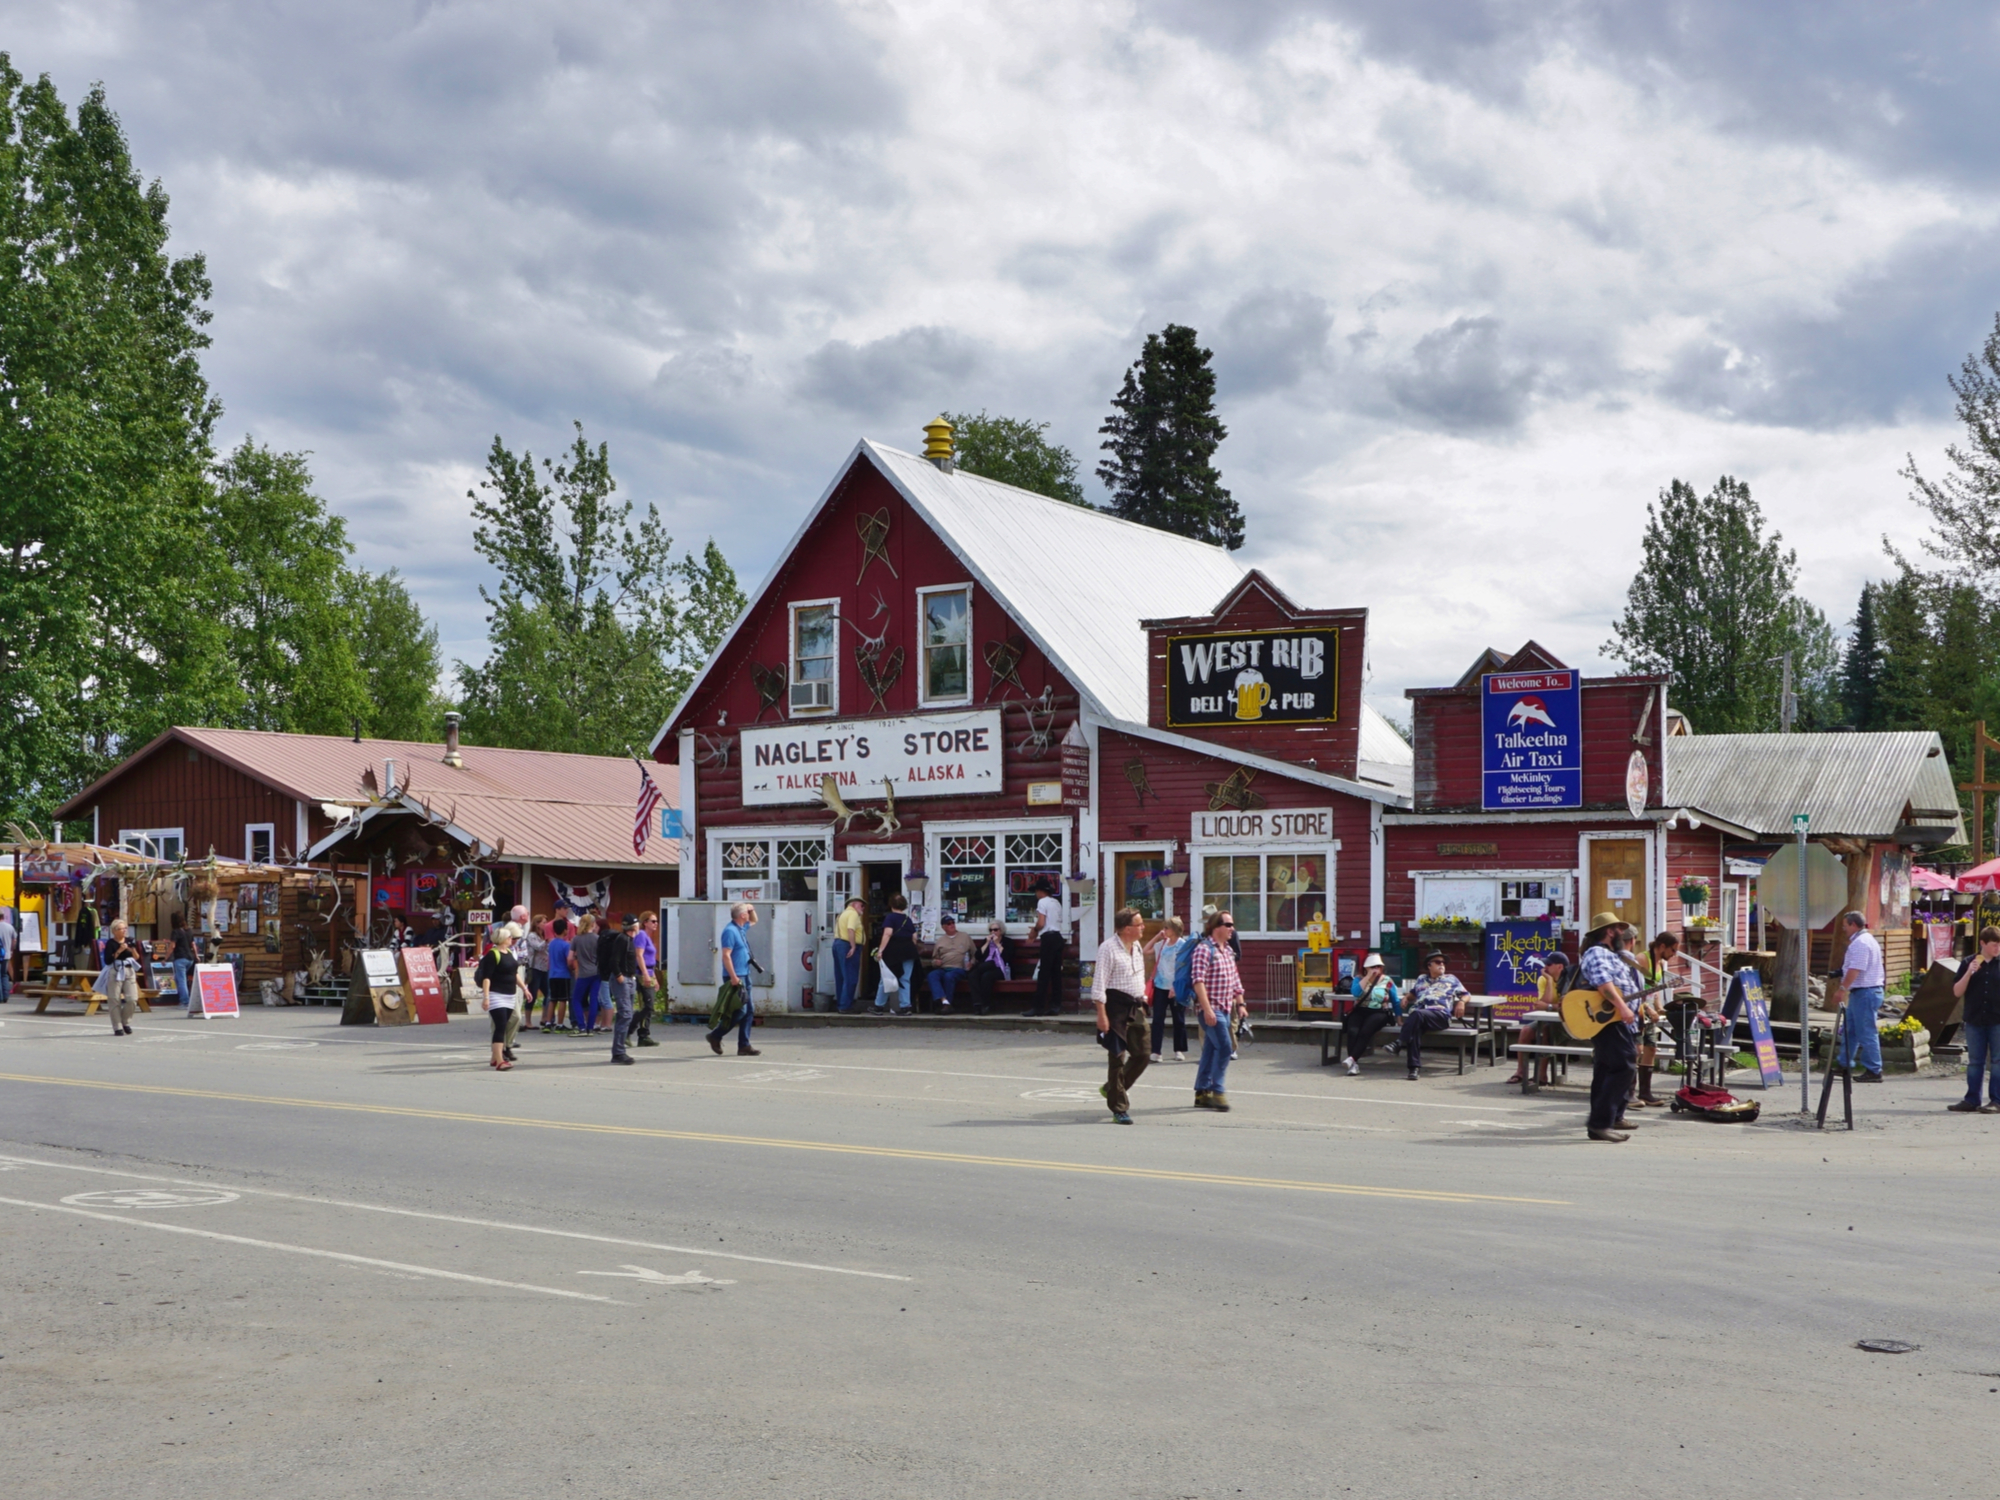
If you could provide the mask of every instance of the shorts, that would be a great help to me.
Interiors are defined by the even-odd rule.
[[[514,1010],[511,1003],[504,1006],[497,1003],[501,997],[494,994],[489,1014],[491,1029],[491,1042],[495,1044],[505,1044],[508,1026]],[[508,995],[507,999],[511,1002],[513,997]]]

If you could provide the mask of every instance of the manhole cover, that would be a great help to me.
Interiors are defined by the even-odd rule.
[[[1921,1346],[1897,1340],[1881,1339],[1865,1339],[1857,1342],[1856,1347],[1865,1351],[1892,1354],[1902,1354],[1918,1350]]]
[[[238,1200],[238,1194],[222,1190],[200,1189],[180,1189],[174,1190],[134,1187],[76,1194],[63,1198],[62,1203],[73,1206],[99,1208],[166,1208],[217,1205]]]

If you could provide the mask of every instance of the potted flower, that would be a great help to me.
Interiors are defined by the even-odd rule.
[[[1678,889],[1679,898],[1689,918],[1705,915],[1711,889],[1709,881],[1704,877],[1692,875],[1682,876]]]
[[[1425,940],[1435,943],[1476,942],[1482,931],[1480,924],[1460,915],[1438,915],[1421,918],[1418,923],[1419,934]]]
[[[1906,1015],[1895,1023],[1878,1029],[1885,1072],[1917,1072],[1928,1066],[1930,1061],[1929,1033],[1916,1018]]]

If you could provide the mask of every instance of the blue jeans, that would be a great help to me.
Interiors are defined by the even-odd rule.
[[[837,938],[832,946],[837,1011],[845,1013],[851,1010],[858,989],[860,951],[858,945]]]
[[[1876,1020],[1883,1002],[1883,989],[1877,986],[1850,990],[1844,1008],[1845,1012],[1839,1061],[1841,1067],[1851,1067],[1858,1057],[1862,1071],[1881,1073],[1882,1059]]]
[[[11,971],[12,959],[10,955],[0,959],[0,1003],[6,1003],[10,1000],[11,986]]]
[[[751,1044],[751,1033],[754,1009],[750,989],[743,985],[740,989],[743,1002],[739,1020],[737,1023],[739,1047],[748,1048]],[[722,1030],[708,1032],[709,1036],[717,1041],[728,1032],[726,1025]]]
[[[612,1050],[613,1057],[626,1055],[633,1021],[635,981],[627,978],[615,978],[604,982],[611,1004],[615,1010]]]
[[[899,1013],[909,1011],[912,1006],[911,984],[915,963],[914,959],[903,962],[899,976],[886,962],[880,964],[881,978],[875,1009],[886,1010],[888,997],[901,991],[900,1001],[896,1007]]]
[[[597,1004],[597,993],[600,981],[597,975],[575,977],[572,987],[571,1006],[573,1022],[578,1030],[588,1030],[594,1028]]]
[[[2000,1024],[1967,1025],[1962,1028],[1967,1058],[1967,1102],[1980,1104],[1982,1074],[1989,1074],[1986,1096],[1987,1102],[2000,1103]]]
[[[191,1003],[194,961],[185,959],[174,959],[173,964],[174,980],[180,1004],[184,1007]]]
[[[1215,1024],[1201,1026],[1203,1041],[1194,1087],[1197,1093],[1225,1093],[1225,1074],[1231,1058],[1232,1046],[1228,1016],[1218,1013]]]
[[[955,995],[958,986],[969,971],[962,969],[934,969],[929,973],[927,981],[931,996],[934,1002],[948,1003]]]

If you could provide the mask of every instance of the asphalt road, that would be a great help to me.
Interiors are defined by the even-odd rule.
[[[1779,1116],[1747,1128],[1651,1117],[1622,1148],[1585,1142],[1580,1086],[1523,1098],[1488,1068],[1406,1084],[1393,1060],[1352,1081],[1297,1046],[1249,1046],[1232,1073],[1230,1116],[1191,1110],[1191,1066],[1157,1065],[1135,1092],[1135,1127],[1113,1127],[1096,1095],[1103,1053],[1076,1038],[760,1031],[761,1058],[713,1057],[686,1025],[622,1069],[586,1040],[524,1036],[522,1066],[502,1076],[484,1066],[484,1021],[390,1031],[341,1029],[325,1011],[250,1011],[236,1023],[141,1015],[134,1034],[0,1009],[0,1384],[9,1495],[177,1497],[422,1495],[959,1496],[1960,1496],[1992,1490],[1991,1432],[2000,1415],[2000,1279],[1995,1196],[2000,1116],[1947,1116],[1952,1080],[1902,1080],[1862,1091],[1863,1129],[1816,1135]],[[1872,1336],[1921,1345],[1900,1357],[1857,1351]]]

